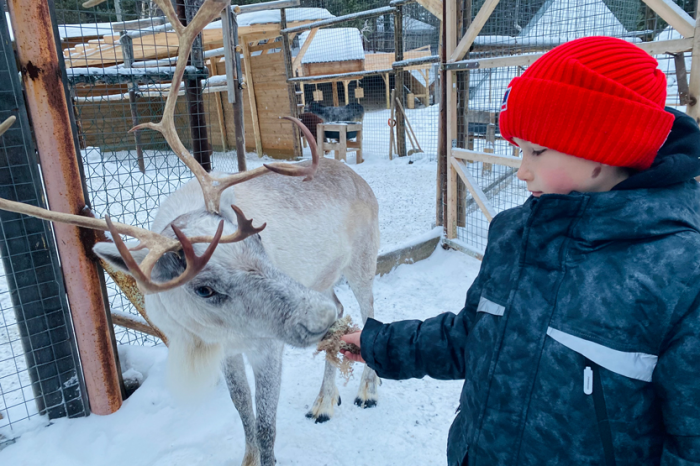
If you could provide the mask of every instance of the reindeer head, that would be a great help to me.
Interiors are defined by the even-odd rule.
[[[161,122],[141,124],[131,130],[151,129],[161,132],[174,152],[192,171],[199,184],[204,204],[182,214],[168,223],[151,231],[111,221],[108,217],[103,220],[53,212],[0,198],[0,208],[54,221],[111,232],[115,243],[100,243],[94,248],[97,254],[116,267],[130,274],[146,297],[146,306],[155,323],[172,341],[196,340],[185,345],[215,345],[239,335],[256,338],[276,338],[294,346],[307,346],[321,339],[336,318],[336,308],[326,297],[302,286],[275,268],[266,255],[258,234],[266,225],[256,228],[235,205],[222,204],[222,193],[231,186],[271,172],[289,176],[305,176],[305,180],[311,180],[318,166],[319,159],[312,135],[297,119],[283,117],[298,125],[309,141],[313,157],[311,165],[274,163],[249,171],[226,176],[217,176],[206,172],[195,160],[179,139],[174,124],[174,110],[188,55],[195,37],[230,3],[224,0],[206,0],[187,28],[180,23],[169,0],[155,0],[172,24],[179,40],[178,60]],[[129,247],[121,240],[121,235],[137,238],[139,243]]]

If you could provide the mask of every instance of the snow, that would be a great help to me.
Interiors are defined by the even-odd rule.
[[[166,348],[160,347],[120,346],[120,356],[126,376],[143,379],[143,385],[127,400],[119,411],[108,416],[53,420],[50,427],[34,426],[12,445],[0,452],[0,463],[28,466],[48,464],[55,466],[189,465],[239,466],[244,452],[244,436],[240,421],[223,382],[209,395],[195,404],[181,405],[174,400],[166,388],[165,373]],[[319,391],[323,370],[323,357],[313,357],[313,350],[286,348],[277,423],[276,455],[279,466],[433,464],[444,464],[447,434],[457,406],[462,382],[425,379],[402,381],[384,380],[379,390],[379,404],[376,408],[363,410],[352,404],[360,377],[360,366],[356,366],[355,375],[346,386],[340,377],[337,384],[344,404],[336,408],[334,418],[325,424],[315,424],[304,416]],[[380,320],[423,319],[447,311],[457,312],[463,307],[465,292],[477,274],[480,263],[466,254],[438,249],[430,258],[415,264],[398,266],[392,273],[376,279],[374,288],[376,314]],[[359,308],[346,283],[338,287],[338,296],[354,320],[359,320]]]
[[[96,36],[110,35],[114,34],[111,23],[85,23],[83,24],[66,24],[58,25],[59,33],[62,39]]]
[[[365,56],[362,40],[362,36],[359,30],[355,28],[331,28],[327,29],[319,29],[308,48],[302,59],[302,64],[309,63],[332,62],[355,60],[364,60]],[[299,43],[301,49],[309,34],[309,30],[301,34]]]
[[[287,23],[290,27],[292,22],[309,21],[319,21],[336,17],[323,8],[286,8]],[[268,10],[248,13],[243,13],[237,16],[237,22],[239,27],[251,26],[258,24],[280,23],[281,17],[279,9]],[[209,24],[205,29],[222,29],[221,21],[217,20]]]

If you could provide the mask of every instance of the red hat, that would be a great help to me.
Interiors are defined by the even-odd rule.
[[[515,137],[567,154],[609,165],[635,168],[641,170],[649,168],[672,127],[674,116],[664,110],[666,95],[666,78],[655,59],[633,44],[612,37],[588,37],[567,42],[553,49],[534,62],[522,75],[511,81],[503,99],[499,121],[501,135],[512,144]]]

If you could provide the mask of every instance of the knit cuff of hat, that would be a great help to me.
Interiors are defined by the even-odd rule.
[[[601,92],[545,79],[518,77],[511,81],[509,91],[504,101],[499,119],[501,135],[514,145],[513,136],[562,153],[610,165],[644,170],[650,167],[658,151],[668,136],[674,120],[673,116],[650,101],[640,96],[636,101]]]

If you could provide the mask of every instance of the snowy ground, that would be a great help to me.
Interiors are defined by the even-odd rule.
[[[239,466],[244,450],[242,426],[223,384],[197,406],[179,406],[168,393],[164,378],[166,349],[159,347],[141,347],[121,346],[123,370],[138,371],[146,380],[116,414],[76,419],[58,419],[49,427],[35,427],[22,435],[18,441],[0,452],[0,464],[28,466],[49,464],[55,466],[222,465]],[[461,385],[459,381],[448,382],[425,379],[399,382],[386,380],[380,388],[380,400],[377,408],[362,410],[352,404],[357,388],[361,371],[345,387],[339,378],[339,387],[343,402],[330,422],[318,425],[303,417],[319,390],[323,369],[323,356],[313,357],[313,350],[286,349],[278,419],[277,458],[279,466],[368,465],[409,465],[444,464],[447,433],[457,405]],[[378,318],[387,321],[410,318],[422,319],[447,311],[459,311],[463,305],[466,290],[478,272],[479,262],[465,254],[439,249],[430,258],[415,264],[401,266],[391,273],[375,281],[375,307]],[[354,320],[359,320],[359,308],[347,285],[340,285],[339,297]]]

